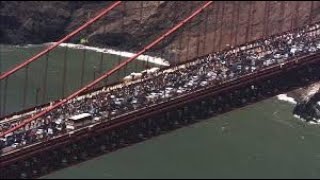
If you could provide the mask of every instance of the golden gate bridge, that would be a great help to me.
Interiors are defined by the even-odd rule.
[[[169,130],[194,121],[197,117],[204,118],[269,97],[280,92],[319,80],[319,43],[320,27],[317,22],[313,22],[311,16],[307,24],[297,27],[298,15],[293,15],[291,28],[287,31],[272,35],[268,32],[271,27],[265,26],[262,36],[253,41],[247,41],[240,45],[235,35],[228,40],[228,47],[222,47],[223,32],[221,27],[220,34],[213,34],[213,39],[218,38],[217,48],[207,42],[209,35],[208,24],[211,19],[209,15],[216,3],[212,1],[201,2],[194,6],[183,19],[178,19],[176,23],[159,34],[132,56],[118,63],[115,67],[105,72],[101,72],[99,76],[69,95],[51,103],[43,105],[12,114],[6,114],[6,97],[8,84],[12,75],[19,71],[26,70],[25,81],[28,82],[28,67],[45,55],[45,61],[49,62],[49,53],[64,43],[78,35],[111,12],[121,8],[123,14],[131,10],[126,7],[127,2],[117,1],[107,7],[80,27],[30,58],[4,72],[0,76],[3,102],[0,109],[2,117],[0,123],[10,125],[1,129],[0,137],[7,138],[25,131],[32,131],[31,124],[36,127],[54,120],[52,112],[66,113],[65,119],[74,114],[65,109],[76,109],[73,104],[86,107],[99,102],[89,100],[91,99],[107,98],[105,104],[97,105],[99,112],[104,110],[98,108],[106,107],[105,114],[98,114],[98,121],[93,121],[93,116],[96,112],[89,113],[91,123],[78,129],[66,130],[40,138],[34,139],[20,147],[3,151],[0,158],[0,168],[5,169],[0,178],[21,177],[20,171],[26,177],[38,176],[61,166],[61,161],[71,164],[77,162],[82,151],[86,148],[91,156],[113,150],[117,148],[160,133],[163,130]],[[179,40],[175,48],[185,52],[185,60],[181,57],[169,67],[154,68],[151,73],[148,60],[144,65],[145,73],[134,73],[127,71],[128,65],[143,54],[150,53],[163,46],[170,37],[174,37]],[[132,99],[128,101],[131,107],[123,107],[123,99],[115,98],[119,94],[123,96],[136,93],[143,92],[136,100],[142,103],[134,103]],[[118,76],[117,82],[111,84],[106,80],[123,68],[128,79]],[[192,31],[196,27],[203,27],[202,31],[195,31],[199,34],[195,40],[190,36],[184,37],[186,31]],[[267,2],[265,8],[264,22],[269,21],[270,7]],[[62,93],[65,88],[66,80],[65,63],[63,67]],[[45,66],[44,90],[46,90],[48,69],[47,62]],[[219,9],[223,19],[225,7],[220,4]],[[254,24],[248,15],[248,28]],[[245,39],[247,40],[252,29],[248,29]],[[80,78],[83,79],[84,63],[82,63],[82,74]],[[234,23],[239,17],[239,11],[238,16],[234,15]],[[254,7],[250,6],[249,12],[253,11]],[[28,93],[24,92],[24,102]],[[121,20],[124,27],[124,14]],[[201,41],[199,33],[202,33],[203,38]],[[315,6],[312,0],[311,9]],[[122,93],[112,94],[118,91]]]

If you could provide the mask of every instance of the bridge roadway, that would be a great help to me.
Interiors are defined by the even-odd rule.
[[[25,159],[42,152],[62,146],[80,139],[98,134],[135,121],[146,119],[160,113],[167,112],[178,107],[182,106],[191,102],[195,102],[201,99],[225,92],[229,92],[238,88],[249,84],[253,84],[267,78],[287,72],[294,69],[297,69],[309,64],[318,64],[320,57],[320,53],[312,53],[284,62],[284,63],[272,65],[260,70],[226,81],[218,86],[217,85],[209,86],[187,93],[183,94],[168,101],[153,105],[123,114],[118,116],[112,120],[102,122],[90,125],[90,126],[72,131],[66,134],[63,134],[43,142],[37,143],[2,154],[0,158],[0,167],[3,167],[18,161]],[[140,80],[133,83],[142,83]],[[187,63],[192,64],[195,62],[193,61]],[[121,83],[118,87],[122,87]],[[248,47],[255,47],[253,46],[245,46]]]

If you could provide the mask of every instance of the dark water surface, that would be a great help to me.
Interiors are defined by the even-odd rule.
[[[42,178],[320,178],[320,127],[316,125],[306,125],[292,116],[293,105],[278,101],[275,97],[262,102],[218,116],[190,126],[179,129],[170,133],[159,136],[143,142],[117,151],[53,173]]]

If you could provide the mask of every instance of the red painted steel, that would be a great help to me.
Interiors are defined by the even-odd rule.
[[[201,36],[200,32],[201,30],[200,28],[197,32],[197,33],[196,37],[197,36],[196,40],[197,38],[196,43],[196,55],[198,58],[200,51],[200,34]],[[202,23],[202,18],[203,20],[202,16],[203,15],[199,16],[199,18],[200,24]],[[202,26],[200,25],[198,25],[200,26]]]
[[[137,53],[132,57],[123,62],[111,70],[105,73],[101,76],[95,80],[85,86],[79,90],[75,92],[66,98],[56,103],[45,110],[24,121],[24,122],[13,128],[5,132],[0,134],[0,138],[22,127],[36,119],[42,116],[60,106],[64,104],[70,100],[76,97],[83,92],[87,90],[109,76],[123,67],[129,63],[134,60],[139,56],[156,45],[168,36],[175,32],[189,21],[200,13],[214,1],[208,1],[189,16],[175,26],[169,30],[164,34]]]
[[[189,28],[189,31],[186,31],[187,36],[186,39],[187,48],[186,53],[185,62],[188,58],[189,59],[190,44],[190,40],[191,28]],[[192,12],[192,10],[193,4],[192,3],[194,3],[195,2],[191,2],[191,6],[190,7],[189,11]]]
[[[222,47],[222,42],[223,44],[222,37],[223,39],[222,33],[223,35],[223,29],[225,25],[224,21],[225,13],[225,3],[226,5],[225,1],[220,2],[222,3],[221,13],[221,17],[220,20],[221,18],[220,28],[220,32],[219,39],[218,43],[219,51],[223,50],[224,47]]]
[[[34,61],[46,54],[55,48],[62,43],[76,35],[81,31],[89,26],[98,20],[109,12],[113,9],[119,5],[120,5],[121,1],[117,1],[110,6],[102,10],[98,15],[91,19],[87,22],[57,42],[51,46],[34,56],[29,59],[26,60],[22,63],[4,73],[0,75],[0,80],[2,80],[7,77]]]
[[[240,23],[240,3],[241,5],[240,1],[237,1],[237,11],[236,15],[237,19],[236,24],[235,37],[234,35],[235,40],[234,38],[235,45],[233,46],[237,46],[238,44],[239,29]]]
[[[264,33],[263,31],[264,35],[264,36],[268,36],[269,34],[269,26],[270,20],[269,22],[270,11],[269,13],[270,9],[270,3],[269,1],[265,1],[264,17],[263,21],[264,25]]]
[[[282,0],[280,7],[281,10],[280,15],[281,18],[279,26],[280,28],[280,32],[285,31],[283,30],[285,19],[287,18],[285,17],[286,7],[285,9],[286,3],[283,1]]]
[[[314,1],[313,2],[312,0],[310,5],[311,5],[310,9],[309,20],[309,24],[311,24],[313,20],[314,10]]]
[[[205,18],[204,26],[204,30],[203,35],[204,33],[203,42],[203,54],[201,55],[206,54],[207,54],[207,50],[206,45],[208,30],[207,31],[208,26],[209,10],[211,9],[207,9],[206,15]]]
[[[252,12],[253,14],[253,3],[255,2],[250,2],[247,19],[247,24],[245,38],[245,42],[248,42],[249,40],[249,35],[252,31],[251,26],[251,22],[253,17]],[[250,37],[252,37],[251,35]]]

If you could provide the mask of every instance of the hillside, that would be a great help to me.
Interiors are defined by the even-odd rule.
[[[320,17],[319,2],[313,2],[309,1],[303,2],[255,1],[257,2],[245,1],[216,1],[209,8],[184,29],[170,38],[155,49],[159,53],[161,49],[165,49],[162,53],[167,57],[172,57],[176,54],[183,60],[187,59],[186,54],[188,54],[188,59],[196,56],[225,48],[227,44],[232,45],[240,44],[257,38],[285,31],[291,28],[298,27],[310,22],[318,21]],[[79,26],[101,9],[112,3],[109,1],[0,1],[0,43],[5,44],[30,44],[55,41],[72,30]],[[81,37],[89,38],[89,45],[108,47],[125,50],[135,50],[153,39],[163,31],[171,27],[180,20],[188,15],[191,11],[199,6],[203,2],[197,1],[193,2],[163,1],[135,1],[131,2],[125,2],[114,10],[108,15],[72,41],[78,43]],[[205,18],[209,18],[205,25],[204,21]],[[186,48],[188,43],[191,48]],[[182,32],[184,38],[180,38]],[[188,53],[185,52],[189,49]]]

